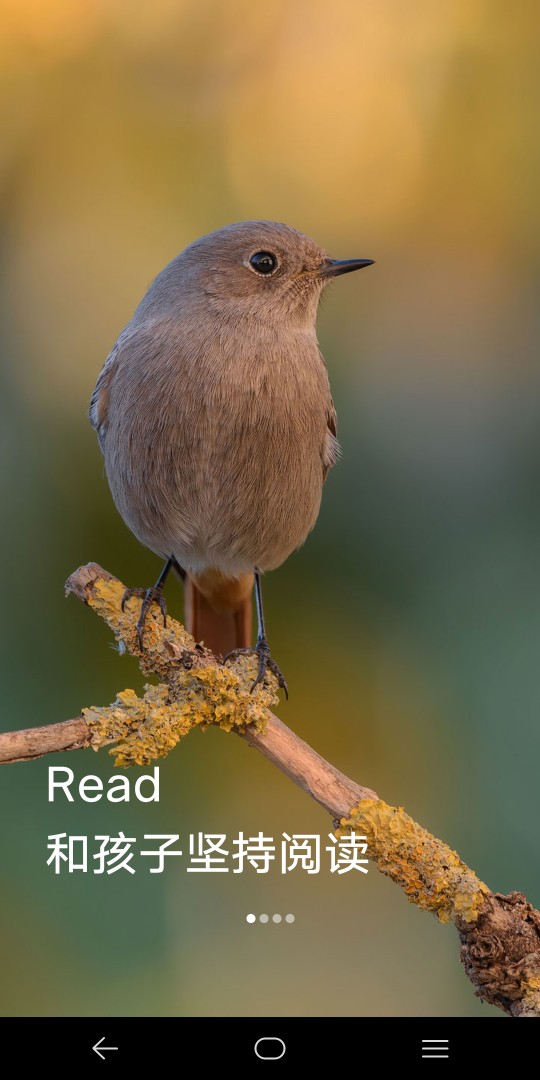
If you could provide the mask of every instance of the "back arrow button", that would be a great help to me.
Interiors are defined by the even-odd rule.
[[[104,1041],[105,1036],[103,1036],[92,1048],[101,1059],[105,1061],[105,1055],[100,1051],[113,1050],[118,1050],[118,1047],[108,1047],[102,1045]]]

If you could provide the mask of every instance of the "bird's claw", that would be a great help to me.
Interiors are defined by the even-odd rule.
[[[264,681],[265,674],[269,670],[274,674],[278,682],[279,687],[284,691],[286,699],[288,700],[288,689],[286,681],[278,665],[272,658],[268,642],[266,638],[258,638],[255,648],[237,648],[228,653],[224,659],[224,664],[230,659],[234,659],[240,655],[257,655],[258,659],[258,667],[257,676],[250,689],[251,694],[259,684]]]
[[[137,597],[142,599],[141,609],[136,628],[139,647],[143,652],[143,637],[147,614],[152,603],[157,603],[159,607],[163,620],[164,628],[167,624],[167,608],[165,599],[161,587],[154,586],[146,589],[142,588],[126,588],[121,603],[121,608],[124,612],[126,602],[132,597]]]

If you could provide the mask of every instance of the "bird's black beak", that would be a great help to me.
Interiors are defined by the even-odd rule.
[[[319,272],[321,276],[326,277],[337,276],[358,270],[373,264],[375,260],[367,259],[352,259],[340,260],[328,259],[323,265]]]

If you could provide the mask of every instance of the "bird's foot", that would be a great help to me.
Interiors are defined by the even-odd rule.
[[[277,679],[279,687],[284,690],[286,699],[288,700],[288,689],[286,681],[279,667],[272,657],[267,639],[261,636],[257,641],[255,648],[237,648],[228,653],[224,660],[224,664],[230,659],[234,659],[240,655],[257,655],[258,659],[258,669],[257,676],[250,689],[251,694],[263,680],[267,671],[271,671]]]
[[[139,647],[143,652],[143,641],[144,629],[149,608],[152,603],[157,603],[161,612],[164,628],[167,624],[167,607],[162,588],[158,586],[154,586],[146,589],[142,588],[126,588],[122,600],[121,605],[122,611],[124,611],[126,602],[132,597],[142,598],[142,602],[140,614],[136,627]]]

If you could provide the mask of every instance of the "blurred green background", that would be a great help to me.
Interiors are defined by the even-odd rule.
[[[335,257],[372,257],[377,267],[342,280],[325,298],[318,325],[338,410],[343,459],[328,481],[318,526],[304,548],[266,582],[266,601],[272,646],[293,691],[281,717],[331,761],[442,836],[497,891],[523,890],[538,905],[540,566],[540,376],[538,363],[540,258],[539,5],[460,0],[333,0],[230,0],[115,0],[1,0],[0,287],[2,378],[2,726],[5,730],[63,720],[143,682],[132,659],[118,657],[105,626],[80,605],[63,599],[63,583],[75,566],[94,559],[131,584],[150,584],[160,564],[132,538],[113,507],[86,408],[101,364],[152,277],[192,239],[230,221],[256,217],[283,220],[311,234]],[[174,832],[328,832],[327,816],[273,768],[234,737],[196,732],[162,764],[160,804],[47,804],[45,779],[51,763],[110,777],[112,758],[80,752],[2,769],[1,1010],[8,1015],[500,1015],[476,1000],[458,961],[456,933],[408,905],[394,885],[378,875],[190,875],[171,858],[164,875],[54,876],[45,865],[47,833]],[[246,926],[249,912],[294,912],[295,925]],[[181,614],[181,588],[170,582],[169,610]]]

